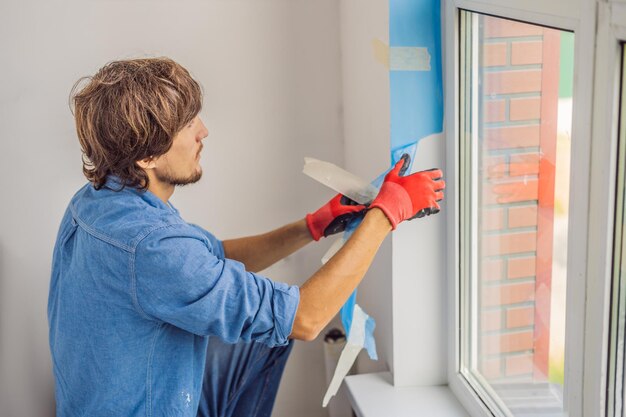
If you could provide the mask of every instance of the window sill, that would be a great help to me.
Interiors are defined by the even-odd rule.
[[[391,382],[392,378],[389,372],[348,376],[345,380],[349,398],[353,408],[358,417],[376,417],[380,416],[391,417],[412,417],[418,415],[444,417],[465,417],[469,416],[451,391],[448,386],[428,386],[394,387]]]

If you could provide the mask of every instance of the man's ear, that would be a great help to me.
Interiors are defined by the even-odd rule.
[[[156,168],[156,159],[158,159],[153,157],[149,157],[141,160],[136,161],[137,165],[143,169],[151,169]]]

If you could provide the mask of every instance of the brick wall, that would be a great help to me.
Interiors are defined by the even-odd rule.
[[[556,149],[556,123],[558,104],[559,34],[556,30],[485,16],[480,18],[480,80],[479,97],[481,118],[479,169],[482,180],[479,184],[479,266],[479,370],[489,380],[547,380],[548,362],[554,185],[554,164]]]

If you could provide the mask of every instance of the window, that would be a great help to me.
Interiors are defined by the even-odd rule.
[[[564,349],[568,219],[572,99],[573,36],[570,32],[464,11],[461,15],[461,50],[460,67],[464,69],[460,94],[462,179],[461,190],[465,205],[462,209],[467,215],[462,224],[462,241],[466,250],[462,263],[467,267],[461,276],[464,325],[461,330],[462,347],[461,372],[474,387],[493,400],[493,405],[503,413],[526,415],[530,409],[557,415],[563,411]]]
[[[608,321],[608,288],[612,238],[613,194],[605,192],[614,182],[612,139],[595,119],[610,119],[611,106],[597,107],[592,104],[607,97],[594,97],[600,77],[593,72],[597,65],[596,28],[603,25],[602,13],[611,16],[610,4],[591,0],[517,1],[509,0],[451,0],[446,3],[446,65],[447,173],[455,176],[447,195],[455,210],[447,215],[450,226],[448,253],[454,253],[454,262],[449,269],[450,317],[449,383],[452,390],[472,416],[605,416]],[[615,87],[608,81],[603,87]]]

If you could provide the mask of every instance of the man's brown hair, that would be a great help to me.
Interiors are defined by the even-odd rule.
[[[93,76],[80,79],[74,86],[70,98],[70,104],[74,112],[77,132],[83,154],[83,172],[97,190],[105,184],[107,175],[116,175],[124,186],[130,186],[146,190],[149,184],[147,173],[135,162],[143,159],[162,155],[170,149],[174,136],[200,112],[202,103],[202,93],[200,85],[193,79],[187,70],[169,58],[148,58],[116,61],[107,64]]]

